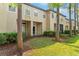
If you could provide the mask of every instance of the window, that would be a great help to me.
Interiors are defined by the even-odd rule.
[[[43,18],[45,18],[45,15],[43,15]]]
[[[39,15],[38,14],[37,12],[34,12],[34,15],[35,17]]]
[[[25,15],[26,16],[30,16],[30,10],[27,10],[26,8]]]
[[[16,7],[14,7],[10,5],[9,6],[9,11],[15,12],[16,11]]]

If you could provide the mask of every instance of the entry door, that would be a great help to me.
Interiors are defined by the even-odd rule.
[[[63,33],[63,24],[60,24],[60,33]]]
[[[35,26],[33,26],[33,35],[35,35]]]

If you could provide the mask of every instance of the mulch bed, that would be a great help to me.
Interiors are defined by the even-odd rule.
[[[0,56],[14,56],[18,54],[16,44],[5,44],[7,45],[0,46]],[[23,52],[29,50],[30,50],[29,44],[29,40],[25,42],[24,43],[24,48]]]

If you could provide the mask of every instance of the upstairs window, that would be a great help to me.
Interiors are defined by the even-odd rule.
[[[38,13],[36,12],[34,12],[34,16],[37,17],[38,17]]]
[[[9,11],[15,12],[16,11],[16,7],[14,7],[10,5],[9,6]]]
[[[30,10],[26,10],[25,12],[25,16],[30,16]]]
[[[45,15],[43,15],[43,18],[45,18]]]

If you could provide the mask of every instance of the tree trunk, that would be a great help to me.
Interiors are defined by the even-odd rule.
[[[19,55],[22,55],[23,46],[23,42],[22,33],[22,7],[21,3],[18,3],[17,14],[17,18],[18,16],[17,21],[17,44]]]
[[[78,3],[77,6],[77,20],[78,32],[79,34],[79,24],[78,13]]]
[[[70,38],[72,35],[72,25],[71,14],[71,3],[69,3],[69,22],[70,34]]]
[[[76,2],[74,5],[74,24],[75,22],[74,27],[74,35],[78,34],[76,32],[76,15],[77,17],[76,13],[77,9],[76,11]]]
[[[56,40],[59,41],[60,41],[59,36],[59,27],[60,29],[59,20],[59,6],[57,9],[57,24],[56,35]]]

